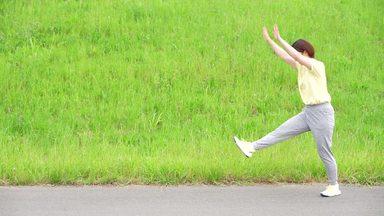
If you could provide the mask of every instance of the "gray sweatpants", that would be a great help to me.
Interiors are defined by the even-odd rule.
[[[325,167],[328,178],[328,182],[331,184],[337,184],[337,165],[331,149],[334,124],[334,110],[331,104],[329,102],[315,105],[306,105],[300,113],[286,121],[276,129],[260,139],[256,141],[252,142],[254,148],[257,150],[268,147],[276,143],[281,142],[304,132],[311,131],[317,144],[317,151]]]

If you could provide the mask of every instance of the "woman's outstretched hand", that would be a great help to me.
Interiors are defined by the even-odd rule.
[[[270,40],[270,37],[267,29],[264,25],[263,30],[263,36],[266,41]]]
[[[262,32],[263,32],[263,36],[264,38],[271,47],[276,54],[283,60],[294,68],[296,68],[295,60],[282,48],[271,39],[268,32],[268,30],[264,25]],[[280,38],[280,37],[277,26],[275,24],[274,32],[274,36],[277,38],[275,39]]]
[[[274,28],[274,33],[273,31],[274,37],[277,38],[275,39],[279,41],[281,38],[278,27],[275,23]],[[266,41],[272,40],[271,39],[269,35],[268,30],[264,25],[263,30],[263,36]]]
[[[279,31],[277,24],[275,24],[274,27],[274,37],[278,40],[280,40],[281,39]]]

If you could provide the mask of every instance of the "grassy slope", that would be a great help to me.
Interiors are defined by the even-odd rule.
[[[279,23],[283,37],[290,41],[304,37],[315,45],[318,59],[325,61],[329,87],[336,113],[336,126],[333,148],[339,167],[340,181],[369,184],[384,183],[383,143],[384,132],[383,18],[380,12],[384,9],[383,1],[276,1],[272,4],[267,1],[120,1],[113,4],[101,1],[1,1],[0,9],[0,184],[71,183],[156,183],[173,184],[190,182],[197,183],[281,181],[293,182],[326,181],[325,171],[317,155],[315,144],[309,133],[259,152],[252,159],[244,160],[230,139],[234,133],[248,140],[257,139],[300,111],[302,104],[297,89],[296,73],[274,56],[261,37],[261,26]]]

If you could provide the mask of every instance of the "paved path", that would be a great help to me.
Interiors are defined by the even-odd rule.
[[[170,187],[160,186],[128,186],[124,187],[102,186],[68,187],[64,186],[56,187],[43,187],[37,186],[29,187],[0,187],[0,216],[54,216],[70,216],[79,215],[83,216],[116,215],[207,215],[211,216],[218,215],[250,215],[293,215],[297,216],[302,215],[308,216],[325,215],[346,215],[351,216],[384,215],[384,186],[366,187],[341,185],[342,195],[337,197],[329,198],[321,198],[319,193],[325,185],[319,184],[311,185],[267,185],[245,186],[175,186]]]

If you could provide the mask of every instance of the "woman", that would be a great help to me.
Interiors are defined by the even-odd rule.
[[[301,39],[290,45],[281,37],[277,26],[275,24],[274,29],[274,38],[281,44],[282,48],[271,39],[265,26],[263,28],[263,35],[265,39],[272,48],[276,54],[288,64],[298,71],[298,85],[301,98],[305,105],[301,112],[288,120],[276,129],[260,139],[253,142],[248,142],[240,140],[235,136],[234,141],[246,157],[251,157],[253,152],[270,146],[276,143],[281,142],[304,132],[311,131],[317,144],[317,151],[326,169],[329,185],[320,194],[325,197],[337,196],[341,194],[337,180],[337,165],[331,149],[334,124],[334,110],[331,104],[331,98],[327,90],[326,76],[324,64],[320,61],[314,58],[314,47],[308,42]]]

